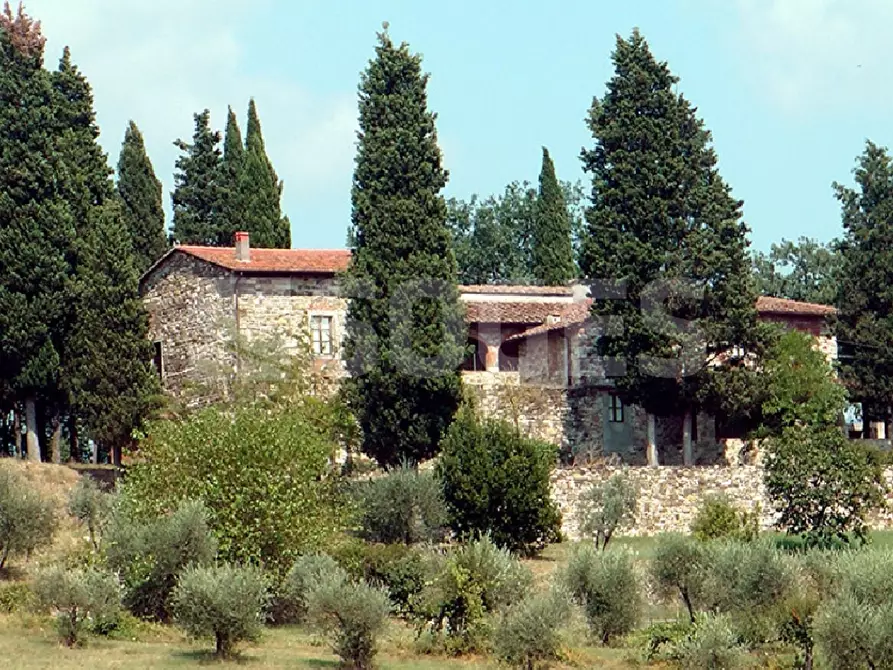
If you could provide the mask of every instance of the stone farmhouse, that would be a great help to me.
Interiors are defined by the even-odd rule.
[[[724,425],[723,418],[697,414],[687,423],[681,416],[649,417],[638,407],[625,407],[605,377],[595,379],[585,369],[585,343],[592,330],[586,322],[591,302],[583,286],[474,286],[460,286],[460,299],[465,303],[470,354],[461,366],[466,386],[479,396],[483,411],[511,420],[524,431],[560,445],[566,462],[583,463],[608,457],[631,464],[740,464],[746,457],[746,446],[734,427]],[[336,379],[345,373],[339,350],[344,334],[347,300],[339,290],[339,275],[349,266],[349,250],[251,249],[248,233],[237,233],[235,248],[175,246],[140,278],[140,291],[149,314],[156,366],[168,393],[179,395],[189,384],[199,382],[205,361],[227,362],[227,344],[234,331],[247,338],[280,335],[288,346],[298,346],[297,333],[309,333],[315,367]],[[759,318],[810,333],[831,361],[837,357],[836,341],[826,326],[833,307],[761,296],[756,303]]]

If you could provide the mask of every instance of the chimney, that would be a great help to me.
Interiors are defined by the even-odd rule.
[[[235,256],[237,261],[244,262],[250,262],[250,251],[249,232],[235,232]]]

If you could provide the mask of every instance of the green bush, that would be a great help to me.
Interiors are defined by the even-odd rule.
[[[420,596],[417,614],[436,646],[438,642],[449,653],[463,653],[481,649],[490,633],[486,618],[519,601],[532,587],[532,575],[511,553],[496,546],[487,536],[455,550],[443,561],[437,574]]]
[[[624,550],[600,552],[592,544],[575,548],[560,578],[565,588],[584,609],[590,629],[597,639],[606,644],[614,638],[628,633],[634,629],[639,622],[643,608],[643,598],[641,581],[631,552]]]
[[[880,669],[893,667],[893,604],[877,605],[861,601],[851,593],[845,592],[823,604],[816,619],[815,634],[818,645],[832,670]]]
[[[322,582],[331,583],[348,581],[348,573],[331,557],[324,554],[308,554],[297,559],[281,584],[274,608],[274,622],[279,623],[300,623],[306,618],[308,611],[308,593]]]
[[[755,539],[759,531],[759,509],[752,513],[738,510],[725,495],[712,495],[706,497],[699,508],[691,529],[694,536],[699,540],[704,541],[718,539],[749,541]]]
[[[383,586],[387,591],[390,599],[397,611],[403,614],[412,614],[415,610],[419,596],[424,588],[430,571],[429,562],[424,553],[416,548],[403,545],[367,545],[363,558],[363,576],[370,584]]]
[[[28,583],[24,582],[0,582],[0,613],[5,614],[9,614],[26,609],[34,602],[34,592]]]
[[[68,505],[70,514],[80,521],[87,528],[91,543],[95,550],[99,549],[101,538],[109,520],[112,509],[112,496],[101,489],[93,478],[83,474],[71,492]]]
[[[569,595],[554,589],[547,593],[531,595],[506,611],[497,625],[494,636],[494,646],[496,654],[501,660],[512,666],[529,670],[548,667],[552,661],[559,660],[562,647],[561,630],[571,612]]]
[[[832,569],[833,589],[835,593],[850,593],[859,601],[875,606],[882,606],[893,603],[893,550],[880,550],[856,551],[841,553],[835,557]]]
[[[777,551],[772,544],[764,542],[743,543],[739,542],[720,542],[711,544],[707,559],[708,575],[705,587],[705,593],[708,607],[714,611],[728,613],[750,613],[765,612],[775,607],[793,592],[795,577],[792,566],[781,552]]]
[[[121,514],[115,516],[108,527],[106,554],[109,566],[123,576],[125,590],[125,604],[134,615],[152,617],[165,622],[170,620],[169,598],[176,585],[178,576],[190,565],[208,565],[215,559],[216,545],[208,526],[208,512],[201,502],[187,501],[182,503],[174,513],[146,523],[135,523]]]
[[[79,645],[83,640],[83,635],[93,621],[114,619],[120,611],[121,591],[117,576],[90,568],[82,570],[66,570],[59,568],[52,568],[39,572],[35,578],[33,588],[37,600],[40,605],[55,612],[60,640],[68,646]]]
[[[701,608],[707,578],[708,560],[708,551],[704,545],[690,537],[675,533],[658,535],[650,568],[650,572],[658,593],[665,601],[680,597],[686,608],[691,622],[695,622],[695,614]]]
[[[637,505],[638,490],[626,471],[612,475],[608,480],[593,485],[580,496],[576,512],[580,536],[593,539],[598,547],[605,549],[616,531],[634,524]]]
[[[45,499],[31,487],[23,477],[7,467],[0,467],[0,570],[5,568],[10,557],[29,554],[38,548],[48,545],[52,540],[57,523],[53,502]]]
[[[202,500],[209,511],[209,525],[218,541],[220,558],[231,563],[263,565],[271,575],[281,579],[299,555],[321,549],[344,524],[348,508],[339,496],[340,476],[331,460],[336,448],[327,419],[328,405],[308,402],[297,403],[292,409],[275,411],[261,407],[205,410],[177,421],[165,421],[152,424],[147,437],[140,445],[140,459],[130,467],[121,493],[123,505],[135,518],[150,519],[174,508],[183,498]]]
[[[334,653],[342,659],[342,667],[358,670],[372,669],[377,639],[387,625],[390,603],[384,591],[373,587],[363,581],[353,582],[330,574],[308,593],[308,605],[310,617],[318,627],[330,636]]]
[[[216,655],[221,658],[229,658],[233,656],[235,645],[240,641],[257,639],[263,627],[268,599],[267,583],[257,568],[233,566],[225,564],[211,567],[189,567],[181,574],[171,599],[174,620],[191,635],[198,638],[214,637],[216,645]]]
[[[632,633],[626,638],[630,647],[644,647],[644,660],[648,663],[656,661],[674,659],[677,647],[692,631],[692,623],[685,621],[677,620],[656,623]]]
[[[465,407],[458,414],[442,443],[442,453],[437,466],[437,474],[442,483],[451,526],[460,537],[475,537],[488,533],[495,543],[523,555],[533,555],[560,538],[561,517],[557,507],[550,496],[550,475],[555,465],[557,453],[553,445],[523,437],[516,428],[505,422],[477,418],[471,408]]]
[[[389,544],[394,543],[412,544],[422,542],[440,542],[444,537],[448,519],[440,483],[431,472],[421,473],[408,466],[404,466],[383,476],[356,484],[354,493],[360,510],[360,536],[369,542]]]
[[[745,667],[747,660],[744,648],[740,645],[730,620],[724,615],[705,616],[700,614],[692,632],[677,645],[674,655],[683,670],[732,670]]]

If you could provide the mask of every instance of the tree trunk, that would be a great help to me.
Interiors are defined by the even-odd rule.
[[[647,464],[650,466],[658,466],[659,464],[656,440],[656,433],[655,416],[649,412],[646,416],[647,430]]]
[[[80,458],[80,448],[77,421],[76,417],[73,415],[69,415],[68,424],[68,428],[70,443],[70,451],[69,462],[74,463],[78,462]]]
[[[693,464],[692,437],[692,413],[690,409],[687,409],[684,415],[683,422],[683,465],[690,466]]]
[[[22,459],[22,445],[21,422],[21,413],[17,406],[13,411],[13,423],[14,437],[15,455],[16,459]]]
[[[61,464],[61,449],[62,423],[58,415],[54,415],[52,422],[52,426],[53,430],[51,440],[51,459],[54,464]]]
[[[91,463],[96,464],[98,463],[99,449],[99,445],[94,439],[91,443],[92,448],[91,457]]]
[[[41,462],[40,447],[38,438],[37,419],[36,403],[33,396],[28,396],[25,401],[26,427],[27,430],[26,437],[27,460],[35,462]]]

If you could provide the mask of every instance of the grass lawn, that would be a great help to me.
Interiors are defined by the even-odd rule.
[[[91,637],[84,648],[70,649],[59,646],[51,619],[14,615],[0,615],[0,657],[4,662],[3,666],[22,670],[84,668],[102,670],[116,668],[194,668],[211,664],[266,668],[336,668],[339,660],[332,655],[326,642],[295,628],[268,629],[258,644],[241,646],[242,652],[236,662],[220,664],[211,656],[212,642],[197,643],[186,638],[173,628],[151,625],[142,626],[135,640],[114,640]],[[456,659],[416,655],[411,651],[412,637],[410,632],[396,625],[382,643],[377,665],[383,669],[429,670],[471,668],[499,668],[498,663],[479,657]],[[621,670],[634,667],[624,660],[627,654],[626,650],[585,648],[574,650],[567,664],[554,666],[558,669],[599,667],[608,670]]]

